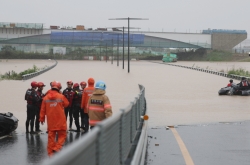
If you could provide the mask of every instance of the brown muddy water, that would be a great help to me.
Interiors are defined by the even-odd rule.
[[[14,71],[18,73],[33,67],[33,65],[37,66],[38,68],[42,68],[53,65],[54,61],[52,60],[16,60],[0,59],[0,74],[5,74],[5,73],[13,70]]]
[[[71,80],[75,82],[87,81],[88,77],[92,77],[96,80],[102,80],[106,82],[107,86],[106,92],[110,99],[115,114],[122,108],[125,108],[138,95],[139,91],[138,83],[144,85],[146,89],[146,95],[149,119],[149,126],[163,126],[221,122],[242,121],[250,119],[250,113],[249,109],[250,103],[250,97],[236,96],[219,96],[218,91],[220,88],[226,86],[229,80],[228,78],[188,69],[165,65],[143,61],[131,61],[131,68],[130,73],[127,73],[127,65],[123,71],[121,62],[119,68],[114,61],[113,66],[110,61],[106,62],[102,61],[58,61],[58,65],[51,70],[43,74],[29,80],[23,81],[18,81],[6,80],[0,81],[0,99],[1,101],[0,112],[12,112],[19,120],[19,126],[16,132],[25,132],[26,108],[26,103],[24,99],[25,92],[30,86],[31,81],[43,81],[46,85],[44,92],[49,89],[49,82],[56,80],[60,81],[63,85],[63,89],[66,88],[66,81]],[[50,65],[54,64],[50,61],[42,60],[8,60],[8,62],[0,62],[0,69],[6,71],[17,68],[17,71],[22,71],[34,65],[41,66]],[[233,66],[233,63],[203,63],[202,64],[206,69],[206,65],[212,68],[225,68]],[[177,62],[178,64],[192,66],[194,62]],[[250,63],[239,63],[240,66],[249,68]],[[46,131],[46,124],[40,128]],[[240,81],[235,80],[236,83]]]

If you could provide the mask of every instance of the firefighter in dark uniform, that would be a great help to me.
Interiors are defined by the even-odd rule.
[[[69,130],[72,130],[73,115],[72,112],[72,104],[74,92],[72,88],[73,84],[74,83],[70,80],[71,81],[67,81],[67,87],[64,91],[63,89],[63,94],[67,99],[69,102],[69,106],[66,108],[64,108],[66,119],[67,122],[67,117],[69,113],[69,119],[70,121],[69,126]]]
[[[32,134],[36,133],[34,131],[34,123],[35,117],[37,113],[38,109],[37,104],[38,103],[40,99],[37,94],[36,90],[37,86],[37,82],[33,81],[32,83],[31,81],[31,88],[26,91],[25,95],[25,99],[27,102],[27,112],[26,129],[26,133],[30,133]],[[30,126],[30,132],[29,129],[29,124]]]
[[[73,116],[75,121],[76,129],[77,127],[77,132],[80,132],[79,115],[80,114],[82,110],[81,107],[82,91],[83,90],[80,90],[78,82],[77,84],[76,82],[73,86],[74,95],[73,98],[72,106],[73,112]]]
[[[35,124],[36,132],[41,132],[40,128],[40,124],[39,120],[40,116],[40,111],[43,98],[45,96],[42,92],[44,86],[45,87],[44,83],[42,82],[38,82],[37,87],[38,87],[37,92],[38,98],[39,96],[39,101],[37,103],[38,111],[37,111]]]

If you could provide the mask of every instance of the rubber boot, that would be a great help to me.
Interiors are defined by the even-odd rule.
[[[29,122],[26,121],[26,133],[29,133]]]
[[[30,125],[31,129],[30,134],[35,134],[34,129],[34,122],[31,121]]]

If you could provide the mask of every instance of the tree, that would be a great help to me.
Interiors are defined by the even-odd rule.
[[[3,54],[8,55],[9,55],[16,51],[15,47],[13,47],[10,45],[6,45],[2,47],[1,50]]]

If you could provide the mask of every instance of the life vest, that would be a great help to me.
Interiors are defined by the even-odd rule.
[[[43,91],[38,90],[36,91],[39,98],[39,102],[38,100],[37,105],[40,109],[42,102],[42,101],[45,95],[41,92]]]
[[[245,83],[243,80],[242,85],[243,86],[248,86],[248,84],[245,80]]]
[[[34,105],[39,101],[39,98],[35,90],[33,89],[28,89],[25,94],[25,99],[27,102],[27,104]]]
[[[74,105],[81,106],[82,96],[83,91],[79,89],[74,90],[75,94],[74,92],[73,103],[72,104]]]
[[[66,88],[63,92],[63,94],[67,99],[69,102],[69,107],[73,106],[72,105],[73,97],[74,97],[74,93],[73,89],[69,88]]]

